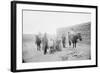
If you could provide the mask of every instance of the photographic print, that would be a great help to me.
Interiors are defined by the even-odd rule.
[[[97,42],[96,34],[97,32],[96,28],[97,26],[97,16],[96,18],[97,13],[96,11],[97,7],[95,6],[76,5],[58,4],[47,3],[29,2],[13,1],[12,4],[12,9],[13,15],[14,13],[16,17],[12,16],[12,28],[14,31],[12,31],[13,35],[14,33],[18,34],[13,36],[14,39],[16,35],[16,41],[12,41],[12,42],[16,42],[16,44],[11,44],[13,45],[12,52],[13,50],[12,54],[17,56],[12,56],[12,63],[14,68],[12,68],[12,71],[25,71],[46,70],[72,68],[91,67],[96,67],[97,65],[97,46],[96,48]],[[14,51],[14,46],[17,49],[15,50]],[[13,24],[16,24],[16,27],[14,27],[15,25]],[[13,29],[13,28],[17,28],[15,29]],[[15,9],[13,8],[16,7]],[[16,64],[13,63],[18,63]]]
[[[23,33],[22,42],[23,46],[22,51],[22,57],[23,63],[34,62],[39,62],[60,61],[77,60],[87,60],[91,59],[91,24],[91,15],[90,13],[86,13],[70,12],[65,12],[45,11],[26,10],[25,10],[23,10]]]

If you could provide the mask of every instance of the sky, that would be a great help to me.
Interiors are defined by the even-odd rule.
[[[67,27],[75,25],[82,23],[83,23],[91,21],[91,14],[87,13],[89,14],[83,13],[75,13],[69,12],[71,13],[67,12],[66,13],[60,12],[52,12],[38,11],[23,11],[23,34],[36,34],[40,32],[41,33],[45,33],[45,32],[49,34],[56,34],[56,29],[58,28]]]

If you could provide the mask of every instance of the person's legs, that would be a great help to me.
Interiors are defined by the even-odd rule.
[[[71,46],[71,41],[69,41],[69,46]]]
[[[74,42],[73,44],[73,49],[74,47]]]
[[[75,49],[76,47],[76,41],[75,43]]]
[[[65,41],[64,44],[64,49],[66,46],[65,45]]]
[[[44,54],[48,53],[47,52],[47,47],[48,49],[47,45],[45,45],[44,50]]]
[[[40,51],[41,46],[39,45],[41,45],[40,42],[38,46],[38,47]]]

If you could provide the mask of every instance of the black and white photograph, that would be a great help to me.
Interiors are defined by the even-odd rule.
[[[22,46],[23,44],[22,53],[22,59],[23,63],[36,62],[43,62],[60,61],[77,60],[90,60],[91,58],[91,15],[90,13],[68,12],[51,11],[31,10],[23,10],[23,29]]]
[[[93,67],[97,67],[97,6],[82,5],[62,4],[52,3],[32,2],[28,2],[12,1],[12,10],[11,8],[12,15],[11,32],[12,36],[11,40],[12,38],[11,59],[11,66],[12,72],[23,71],[31,71],[46,70],[63,69],[76,68]]]

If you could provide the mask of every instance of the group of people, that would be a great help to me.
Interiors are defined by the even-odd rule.
[[[81,33],[74,32],[73,30],[69,32],[68,31],[68,35],[63,35],[59,38],[60,37],[53,38],[49,38],[47,34],[45,33],[41,38],[41,35],[36,35],[36,41],[35,42],[37,46],[37,50],[43,50],[45,55],[46,53],[47,55],[47,51],[49,48],[50,52],[60,50],[63,48],[66,48],[66,37],[68,37],[67,41],[68,41],[70,47],[72,43],[73,44],[73,48],[76,48],[76,43],[78,42],[78,38],[81,42],[82,40]]]
[[[35,42],[37,46],[37,50],[43,50],[45,55],[46,53],[47,55],[47,50],[50,50],[51,54],[53,51],[60,50],[62,50],[60,49],[64,47],[65,49],[66,37],[64,36],[61,38],[56,37],[58,38],[53,38],[47,37],[49,36],[45,33],[42,37],[40,35],[36,35],[36,41]]]

